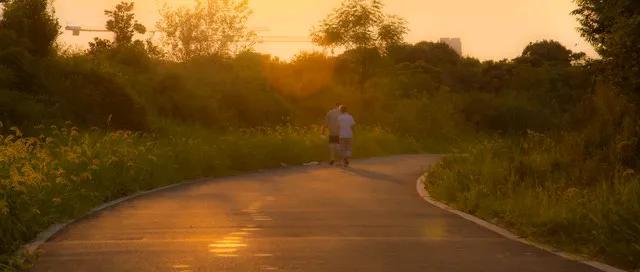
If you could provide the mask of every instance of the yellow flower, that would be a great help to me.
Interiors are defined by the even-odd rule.
[[[4,215],[8,214],[9,210],[8,203],[4,200],[0,200],[0,215]]]

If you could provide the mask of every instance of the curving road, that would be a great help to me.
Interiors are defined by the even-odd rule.
[[[136,198],[77,222],[55,236],[42,246],[43,253],[35,265],[34,271],[243,271],[422,271],[492,271],[589,272],[595,269],[507,239],[426,203],[416,194],[416,180],[429,165],[437,161],[436,156],[398,156],[357,161],[351,169],[321,166],[292,168],[194,183]]]

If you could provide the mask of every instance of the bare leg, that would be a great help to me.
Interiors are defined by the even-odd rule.
[[[340,139],[340,146],[342,158],[345,166],[349,166],[349,161],[352,155],[352,139],[348,138],[344,138]]]
[[[340,151],[339,144],[334,143],[330,143],[329,145],[330,153],[330,164],[333,165],[337,159],[338,154],[339,156]]]

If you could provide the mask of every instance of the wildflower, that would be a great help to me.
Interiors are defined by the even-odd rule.
[[[632,169],[628,169],[624,171],[622,175],[624,178],[628,178],[633,176],[634,174],[635,176],[635,171]]]
[[[0,200],[0,215],[4,215],[8,214],[9,210],[8,203],[7,204],[6,200]]]
[[[12,127],[11,126],[10,131],[14,131],[15,135],[15,136],[19,138],[23,136],[23,135],[19,128],[15,127]]]

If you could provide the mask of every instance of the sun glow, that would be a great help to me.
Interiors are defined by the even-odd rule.
[[[556,39],[573,51],[584,51],[591,55],[595,55],[591,46],[580,37],[576,29],[577,23],[570,13],[574,6],[571,0],[525,0],[521,1],[501,0],[476,1],[464,0],[444,1],[428,0],[395,0],[386,2],[388,12],[399,15],[408,20],[411,31],[407,38],[411,43],[423,40],[435,41],[442,37],[460,37],[463,42],[463,50],[465,54],[483,59],[498,59],[514,57],[531,41],[546,39]],[[312,27],[339,4],[339,0],[250,0],[250,5],[254,11],[249,23],[252,28],[257,29],[260,35],[270,37],[278,37],[279,41],[262,43],[255,46],[258,51],[268,53],[286,59],[290,59],[301,51],[310,51],[319,49],[306,40]],[[113,6],[120,0],[73,1],[69,0],[57,0],[55,4],[57,14],[61,19],[63,25],[74,24],[93,27],[102,27],[106,19],[102,11]],[[151,29],[158,19],[158,11],[164,4],[175,5],[188,5],[193,0],[136,0],[136,16]],[[61,41],[68,44],[83,47],[96,35],[91,33],[76,37],[66,32]]]

